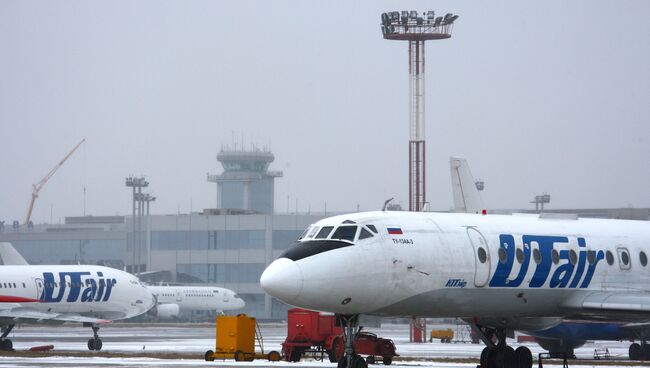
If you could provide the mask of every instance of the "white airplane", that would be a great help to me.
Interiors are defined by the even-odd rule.
[[[130,318],[144,313],[154,305],[155,299],[151,293],[135,276],[119,270],[101,266],[79,265],[1,265],[0,270],[0,323],[3,330],[0,340],[0,350],[13,350],[13,343],[7,337],[17,323],[33,321],[43,323],[77,322],[92,328],[93,338],[88,340],[88,350],[102,350],[102,340],[98,337],[99,326],[115,320]]]
[[[365,367],[365,361],[355,354],[351,343],[359,315],[437,317],[460,317],[469,323],[487,345],[481,356],[481,366],[488,368],[531,368],[532,356],[528,347],[520,346],[515,352],[506,342],[506,337],[512,330],[537,331],[552,329],[568,319],[611,321],[625,321],[628,325],[650,322],[650,267],[647,254],[650,250],[650,221],[545,218],[537,215],[489,215],[454,213],[394,212],[378,211],[343,215],[323,219],[310,226],[298,242],[267,267],[260,279],[262,288],[269,294],[291,305],[338,314],[345,326],[346,354],[338,366],[348,368]],[[499,343],[491,342],[494,335]]]
[[[233,291],[225,288],[206,286],[160,286],[148,285],[147,288],[153,293],[157,300],[157,305],[150,310],[150,314],[163,319],[176,318],[181,311],[200,310],[221,312],[228,310],[240,309],[245,306],[245,302]]]

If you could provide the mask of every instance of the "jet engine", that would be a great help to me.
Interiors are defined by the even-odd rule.
[[[159,318],[164,319],[169,319],[178,317],[180,309],[178,304],[160,304],[153,308],[151,314]]]

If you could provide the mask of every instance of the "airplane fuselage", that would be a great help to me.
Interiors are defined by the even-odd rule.
[[[559,324],[559,318],[569,315],[575,307],[586,303],[599,292],[623,291],[630,290],[649,292],[650,268],[647,264],[647,254],[650,250],[650,222],[590,219],[547,219],[532,215],[490,215],[395,212],[369,212],[332,217],[315,223],[298,242],[267,268],[261,278],[262,286],[267,292],[289,304],[305,308],[345,314],[368,314],[398,316],[453,317],[499,321],[512,328],[549,327]],[[342,226],[347,226],[356,233],[346,239],[335,239]],[[332,228],[327,237],[321,237],[325,227]]]

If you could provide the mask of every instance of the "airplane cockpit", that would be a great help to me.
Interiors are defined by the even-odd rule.
[[[329,226],[331,225],[320,226],[317,224],[310,225],[302,234],[297,241],[305,241],[323,239],[339,240],[353,242],[365,239],[371,238],[379,233],[373,224],[358,224],[355,222],[349,220],[345,220],[339,226]]]
[[[346,220],[339,224],[321,224],[317,223],[309,226],[292,246],[279,256],[294,260],[294,261],[324,252],[345,247],[350,246],[374,237],[378,234],[377,228],[371,224],[361,224],[350,220]]]

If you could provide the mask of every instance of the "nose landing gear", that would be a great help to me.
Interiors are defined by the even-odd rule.
[[[528,347],[522,346],[518,347],[516,350],[506,344],[506,329],[480,328],[477,324],[472,324],[472,328],[486,345],[481,354],[480,361],[481,368],[532,368],[532,354]],[[495,344],[493,340],[495,336],[498,344]]]
[[[88,349],[92,351],[100,351],[102,348],[102,341],[99,337],[98,335],[99,327],[93,324],[88,325],[92,328],[93,332],[93,338],[89,339],[88,342]]]
[[[13,351],[13,344],[11,340],[7,338],[8,334],[13,330],[14,325],[9,325],[7,326],[2,328],[2,334],[0,337],[0,351]]]
[[[355,353],[353,344],[359,331],[358,324],[358,315],[338,315],[339,320],[343,329],[345,344],[345,353],[338,363],[337,368],[367,368],[367,362],[359,355]]]

